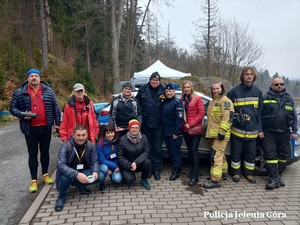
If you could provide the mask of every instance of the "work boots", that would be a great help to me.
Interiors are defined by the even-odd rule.
[[[267,163],[266,166],[267,171],[269,176],[269,181],[267,185],[266,186],[267,189],[270,189],[279,188],[280,186],[278,175],[278,165],[276,164],[271,163]]]
[[[174,168],[170,177],[169,178],[170,181],[173,181],[177,179],[178,178],[179,178],[181,170],[181,168]]]
[[[285,183],[282,178],[282,174],[286,168],[286,163],[284,162],[279,161],[278,164],[278,174],[280,186],[283,187],[285,186]]]
[[[218,187],[220,187],[219,182],[211,180],[208,181],[203,184],[204,189],[205,188],[210,189]]]

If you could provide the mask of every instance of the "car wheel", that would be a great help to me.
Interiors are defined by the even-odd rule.
[[[256,149],[255,167],[255,174],[261,176],[259,175],[263,176],[267,175],[267,172],[265,168],[265,162],[263,150],[261,146],[257,146]]]

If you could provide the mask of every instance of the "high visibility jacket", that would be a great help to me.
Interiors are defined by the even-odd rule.
[[[218,138],[218,134],[225,135],[225,140],[229,140],[230,136],[230,128],[233,121],[234,113],[234,109],[232,101],[224,95],[219,95],[213,99],[209,104],[207,111],[207,123],[206,138]]]
[[[242,83],[230,90],[227,96],[233,102],[235,113],[239,113],[249,115],[248,119],[243,124],[239,123],[237,119],[234,119],[231,129],[231,133],[234,137],[247,140],[252,140],[256,139],[259,131],[259,127],[261,120],[259,117],[259,112],[261,108],[262,104],[262,93],[259,88],[254,85],[248,86]]]
[[[290,132],[290,128],[291,128],[293,123],[293,119],[294,103],[292,97],[285,91],[280,95],[276,95],[271,91],[273,90],[269,90],[262,98],[263,102],[262,115],[262,125],[263,131],[287,132]]]

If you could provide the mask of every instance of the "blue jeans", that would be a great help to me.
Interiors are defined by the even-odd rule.
[[[67,191],[71,184],[74,184],[80,191],[85,189],[87,184],[83,184],[76,179],[77,178],[73,179],[72,178],[62,175],[59,178],[58,182],[59,192],[59,197],[57,198],[65,199],[67,194]],[[101,183],[104,182],[104,181],[106,174],[100,173],[99,172],[98,179],[91,184]],[[92,175],[91,171],[89,169],[85,169],[80,172],[83,173],[87,176]]]
[[[120,171],[115,173],[114,172],[113,170],[111,176],[110,174],[111,180],[112,182],[116,184],[119,183],[121,183],[122,179],[122,177]],[[105,174],[106,177],[108,170],[108,168],[106,164],[105,164],[101,164],[100,167],[100,173]]]

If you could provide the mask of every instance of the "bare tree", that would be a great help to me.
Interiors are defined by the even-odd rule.
[[[42,67],[44,70],[48,70],[49,69],[48,56],[48,40],[47,25],[46,10],[45,6],[46,6],[45,0],[40,0],[40,11],[41,21],[42,39]]]
[[[231,20],[227,23],[223,23],[221,26],[220,33],[219,45],[221,56],[222,62],[226,64],[226,67],[223,74],[226,74],[232,84],[235,84],[237,81],[238,75],[242,67],[256,64],[256,69],[260,66],[262,58],[263,58],[264,50],[261,44],[255,41],[253,32],[249,34],[249,28],[248,24],[244,25],[239,24],[236,20]]]
[[[30,33],[31,35],[31,30],[29,18],[28,13],[28,7],[27,2],[26,0],[22,0],[23,12],[24,16],[25,28],[25,40],[27,47],[27,53],[31,66],[33,66],[33,56],[32,47],[31,38]]]
[[[120,75],[120,67],[119,69],[120,64],[119,59],[120,45],[120,38],[122,22],[123,13],[124,1],[122,0],[111,0],[111,36],[112,50],[111,54],[112,60],[112,66],[113,86],[113,93],[117,93],[121,90],[119,90]]]
[[[201,19],[195,24],[197,29],[200,34],[200,35],[194,37],[197,39],[201,38],[196,43],[196,49],[205,57],[206,63],[206,70],[205,72],[206,76],[211,76],[213,75],[211,70],[212,62],[212,56],[215,46],[215,39],[216,33],[218,26],[218,13],[217,0],[204,0],[202,5],[201,6],[201,10],[206,17]]]

